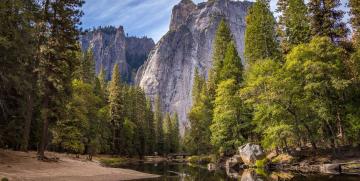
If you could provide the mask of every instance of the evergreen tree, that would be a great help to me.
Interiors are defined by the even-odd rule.
[[[219,152],[227,155],[233,153],[237,146],[243,142],[245,138],[245,133],[247,128],[247,124],[245,118],[240,114],[243,110],[242,102],[237,94],[238,89],[239,89],[243,79],[242,72],[242,67],[241,60],[237,53],[237,51],[234,42],[229,42],[228,45],[223,64],[223,66],[219,73],[220,81],[219,85],[217,86],[214,107],[214,113],[213,122],[210,128],[211,132],[211,142],[215,148],[217,148]]]
[[[48,132],[49,124],[62,117],[64,106],[68,100],[71,86],[72,74],[74,72],[76,63],[78,60],[78,55],[77,53],[80,49],[77,41],[79,34],[78,26],[82,12],[78,9],[83,5],[83,0],[69,1],[55,1],[45,0],[41,11],[42,11],[40,22],[40,35],[38,43],[38,55],[39,66],[38,73],[40,78],[39,83],[41,91],[41,117],[43,127],[38,151],[39,159],[45,159],[44,153],[48,140]]]
[[[171,130],[170,135],[171,133],[172,142],[170,144],[171,152],[174,153],[178,152],[180,149],[180,136],[179,123],[178,114],[175,112],[172,117],[171,120]]]
[[[221,82],[218,86],[216,93],[213,122],[210,128],[211,132],[211,142],[214,147],[222,154],[229,155],[233,153],[236,149],[236,147],[243,143],[245,139],[241,134],[240,129],[240,124],[238,116],[239,99],[236,95],[238,88],[234,79],[229,79]]]
[[[279,0],[277,4],[278,4],[277,12],[280,13],[278,26],[280,32],[279,32],[281,40],[281,46],[282,50],[285,54],[289,52],[293,47],[299,44],[309,42],[310,38],[310,30],[308,12],[307,8],[303,0]]]
[[[279,56],[278,43],[276,37],[276,33],[275,29],[276,23],[274,16],[270,10],[269,3],[265,0],[261,0],[255,2],[251,8],[249,9],[248,14],[246,18],[247,26],[245,33],[245,53],[244,51],[246,62],[252,63],[260,59],[273,58],[278,58]]]
[[[356,0],[349,0],[350,14],[351,18],[350,20],[352,27],[353,32],[354,30],[353,37],[353,41],[356,46],[359,47],[360,29],[360,2]]]
[[[148,98],[146,101],[146,110],[145,116],[147,129],[147,131],[148,129],[146,138],[147,137],[146,141],[147,149],[146,153],[151,155],[152,154],[154,153],[156,146],[156,131],[154,119],[154,114],[152,110],[152,107],[151,102]]]
[[[310,14],[311,32],[313,36],[326,36],[331,38],[332,42],[337,42],[341,41],[345,39],[348,32],[346,25],[342,20],[344,12],[339,8],[341,4],[340,0],[310,0],[308,5]]]
[[[189,121],[190,123],[190,127],[186,128],[184,139],[184,145],[186,146],[186,150],[191,153],[196,154],[205,154],[211,152],[210,137],[211,133],[209,128],[211,123],[212,108],[211,105],[206,82],[205,77],[199,75],[199,74],[196,68],[195,73],[194,82],[193,86],[192,95],[193,104],[189,113],[188,114]]]
[[[171,118],[169,113],[166,113],[163,122],[164,138],[164,153],[167,154],[171,153],[171,147],[173,140],[173,138],[171,134],[172,132],[172,127]]]
[[[37,19],[35,15],[39,8],[34,1],[28,1],[14,0],[12,1],[0,1],[0,8],[0,82],[1,82],[0,89],[0,145],[7,145],[11,148],[17,149],[22,148],[20,149],[26,152],[29,146],[30,131],[37,100],[37,77],[35,71],[37,67],[37,63],[33,58],[35,55],[35,46],[36,32],[33,27],[33,23]]]
[[[162,113],[160,100],[159,96],[156,96],[155,101],[154,117],[155,123],[155,128],[156,146],[156,150],[154,150],[160,154],[163,154],[164,152],[164,140],[163,123],[163,118]]]
[[[77,72],[79,79],[80,79],[86,83],[93,83],[95,78],[95,61],[93,57],[93,53],[92,49],[88,49],[85,53],[83,53],[81,58],[79,68],[78,67]]]
[[[125,134],[124,131],[124,127],[123,108],[124,110],[122,99],[123,101],[122,88],[121,81],[118,64],[115,64],[115,65],[112,72],[112,78],[109,85],[109,109],[110,121],[112,125],[112,151],[122,154],[123,152],[119,149],[124,149],[124,143],[125,145],[123,134]]]
[[[219,70],[219,79],[220,81],[230,79],[234,79],[236,82],[236,84],[240,84],[242,82],[243,78],[242,74],[243,68],[240,57],[239,56],[234,42],[232,41],[228,43],[228,45],[226,49],[227,50],[225,56],[222,69]]]
[[[211,71],[211,73],[214,79],[214,84],[217,84],[219,76],[216,74],[219,73],[223,66],[223,62],[225,57],[227,47],[229,42],[232,41],[232,37],[230,29],[228,25],[223,18],[218,26],[215,36],[213,48],[213,54],[212,58],[213,62],[213,67]]]

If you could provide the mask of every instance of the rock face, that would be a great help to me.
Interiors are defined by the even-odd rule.
[[[155,45],[153,40],[145,37],[141,38],[133,37],[127,37],[122,26],[118,28],[113,27],[109,27],[99,28],[88,32],[80,37],[81,46],[83,51],[86,51],[89,47],[93,49],[95,62],[95,70],[98,74],[102,65],[106,72],[106,78],[110,81],[112,69],[117,62],[118,63],[122,78],[128,82],[133,82],[135,75],[135,73],[139,67],[143,64],[147,57],[150,51]]]
[[[239,148],[239,154],[243,162],[247,165],[254,165],[256,161],[256,160],[260,160],[264,158],[265,157],[265,153],[264,152],[260,146],[261,145],[250,144],[252,143],[248,143],[240,147]]]
[[[199,72],[207,76],[208,72],[212,65],[212,52],[214,36],[218,25],[221,19],[225,19],[229,24],[236,43],[239,54],[243,57],[244,45],[244,36],[246,24],[245,19],[248,9],[253,3],[227,0],[213,0],[196,5],[190,0],[182,0],[179,4],[174,7],[170,27],[170,31],[158,42],[145,63],[139,70],[136,77],[137,84],[144,89],[146,93],[152,100],[158,95],[160,96],[162,105],[163,112],[178,113],[181,127],[187,122],[187,113],[191,107],[192,102],[191,97],[191,93],[195,68],[197,67]]]

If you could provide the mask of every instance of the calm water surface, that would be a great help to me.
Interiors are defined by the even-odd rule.
[[[342,175],[309,175],[305,176],[286,173],[264,173],[261,175],[255,173],[257,172],[248,170],[237,172],[233,171],[230,176],[223,170],[211,171],[213,172],[208,171],[206,167],[192,166],[182,163],[170,163],[164,162],[155,164],[153,163],[143,163],[131,164],[120,166],[122,168],[126,168],[135,170],[147,173],[162,175],[162,177],[154,179],[143,179],[140,181],[284,181],[288,180],[295,181],[360,181],[360,176]]]

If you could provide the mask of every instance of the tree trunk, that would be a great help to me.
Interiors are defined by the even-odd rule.
[[[44,152],[45,152],[46,145],[48,134],[48,128],[49,124],[48,117],[48,110],[49,112],[48,106],[49,102],[47,97],[45,96],[44,98],[42,114],[43,124],[42,136],[40,142],[40,146],[38,150],[38,159],[40,160],[44,160],[45,156]]]
[[[29,138],[31,125],[33,113],[33,96],[30,92],[26,97],[26,111],[24,114],[25,122],[23,138],[22,144],[21,146],[21,150],[27,152],[28,150]]]

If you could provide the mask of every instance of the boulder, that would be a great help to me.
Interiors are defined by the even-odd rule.
[[[213,163],[209,163],[207,166],[208,170],[211,171],[215,171],[217,169],[217,165]]]
[[[251,170],[244,170],[244,171],[241,176],[241,181],[263,181],[263,179],[259,176],[257,175],[255,171],[250,169]]]
[[[249,143],[248,143],[240,147],[239,148],[239,153],[242,160],[245,164],[250,165],[254,165],[256,161],[257,160],[261,160],[265,158],[265,154],[263,150],[260,145],[253,144]]]
[[[243,163],[243,162],[240,156],[238,155],[234,155],[234,156],[226,160],[225,167],[228,168],[232,168],[236,166],[241,166],[239,165]]]

